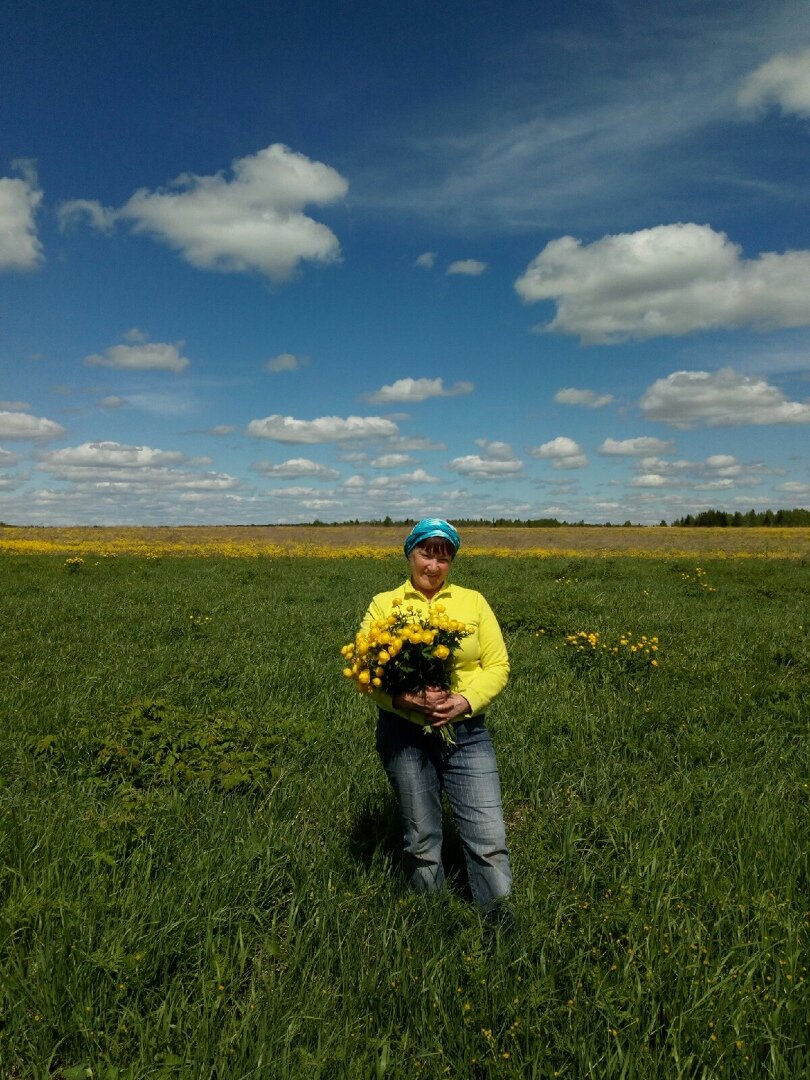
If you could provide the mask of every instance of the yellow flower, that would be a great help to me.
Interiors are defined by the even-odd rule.
[[[353,671],[351,667],[347,667],[343,669],[343,675],[348,678],[351,678],[353,674]]]
[[[363,685],[367,685],[370,681],[371,677],[368,670],[363,670],[358,673],[357,678],[358,682]]]
[[[433,651],[432,656],[441,660],[445,659],[449,656],[450,652],[449,648],[446,645],[440,644]]]

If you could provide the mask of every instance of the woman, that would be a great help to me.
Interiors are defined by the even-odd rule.
[[[511,875],[502,810],[499,777],[493,746],[484,722],[484,710],[508,682],[509,662],[501,631],[491,608],[480,593],[447,582],[449,571],[461,541],[455,528],[443,519],[429,518],[418,521],[403,544],[410,571],[408,580],[397,589],[375,595],[366,614],[362,628],[390,615],[403,603],[419,614],[427,613],[432,603],[441,604],[449,617],[465,624],[471,631],[454,652],[450,691],[432,688],[390,696],[376,691],[374,696],[380,708],[377,729],[377,749],[398,801],[403,834],[405,872],[411,887],[422,894],[443,888],[445,879],[441,858],[442,834],[441,791],[446,791],[463,847],[473,899],[484,916],[492,917],[511,889]],[[454,743],[448,744],[435,729],[453,723]]]

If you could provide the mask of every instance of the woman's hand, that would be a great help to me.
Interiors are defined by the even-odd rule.
[[[391,699],[395,708],[420,712],[427,716],[431,716],[436,708],[442,704],[449,696],[447,691],[436,687],[428,687],[423,690],[402,692]]]
[[[462,695],[454,693],[446,694],[444,700],[440,702],[427,714],[432,721],[431,727],[438,728],[444,726],[461,716],[470,712],[470,706],[468,700]]]

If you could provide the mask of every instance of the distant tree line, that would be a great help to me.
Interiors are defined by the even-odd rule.
[[[810,526],[810,510],[799,508],[789,509],[780,509],[776,511],[768,510],[758,512],[752,509],[743,514],[738,511],[732,513],[713,509],[694,514],[689,514],[672,522],[672,526],[689,527],[747,527]]]

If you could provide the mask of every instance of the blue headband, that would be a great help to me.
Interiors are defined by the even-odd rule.
[[[445,520],[436,518],[425,518],[416,523],[404,542],[404,555],[409,556],[414,547],[431,538],[440,538],[449,542],[456,553],[461,545],[460,536],[454,527]]]

